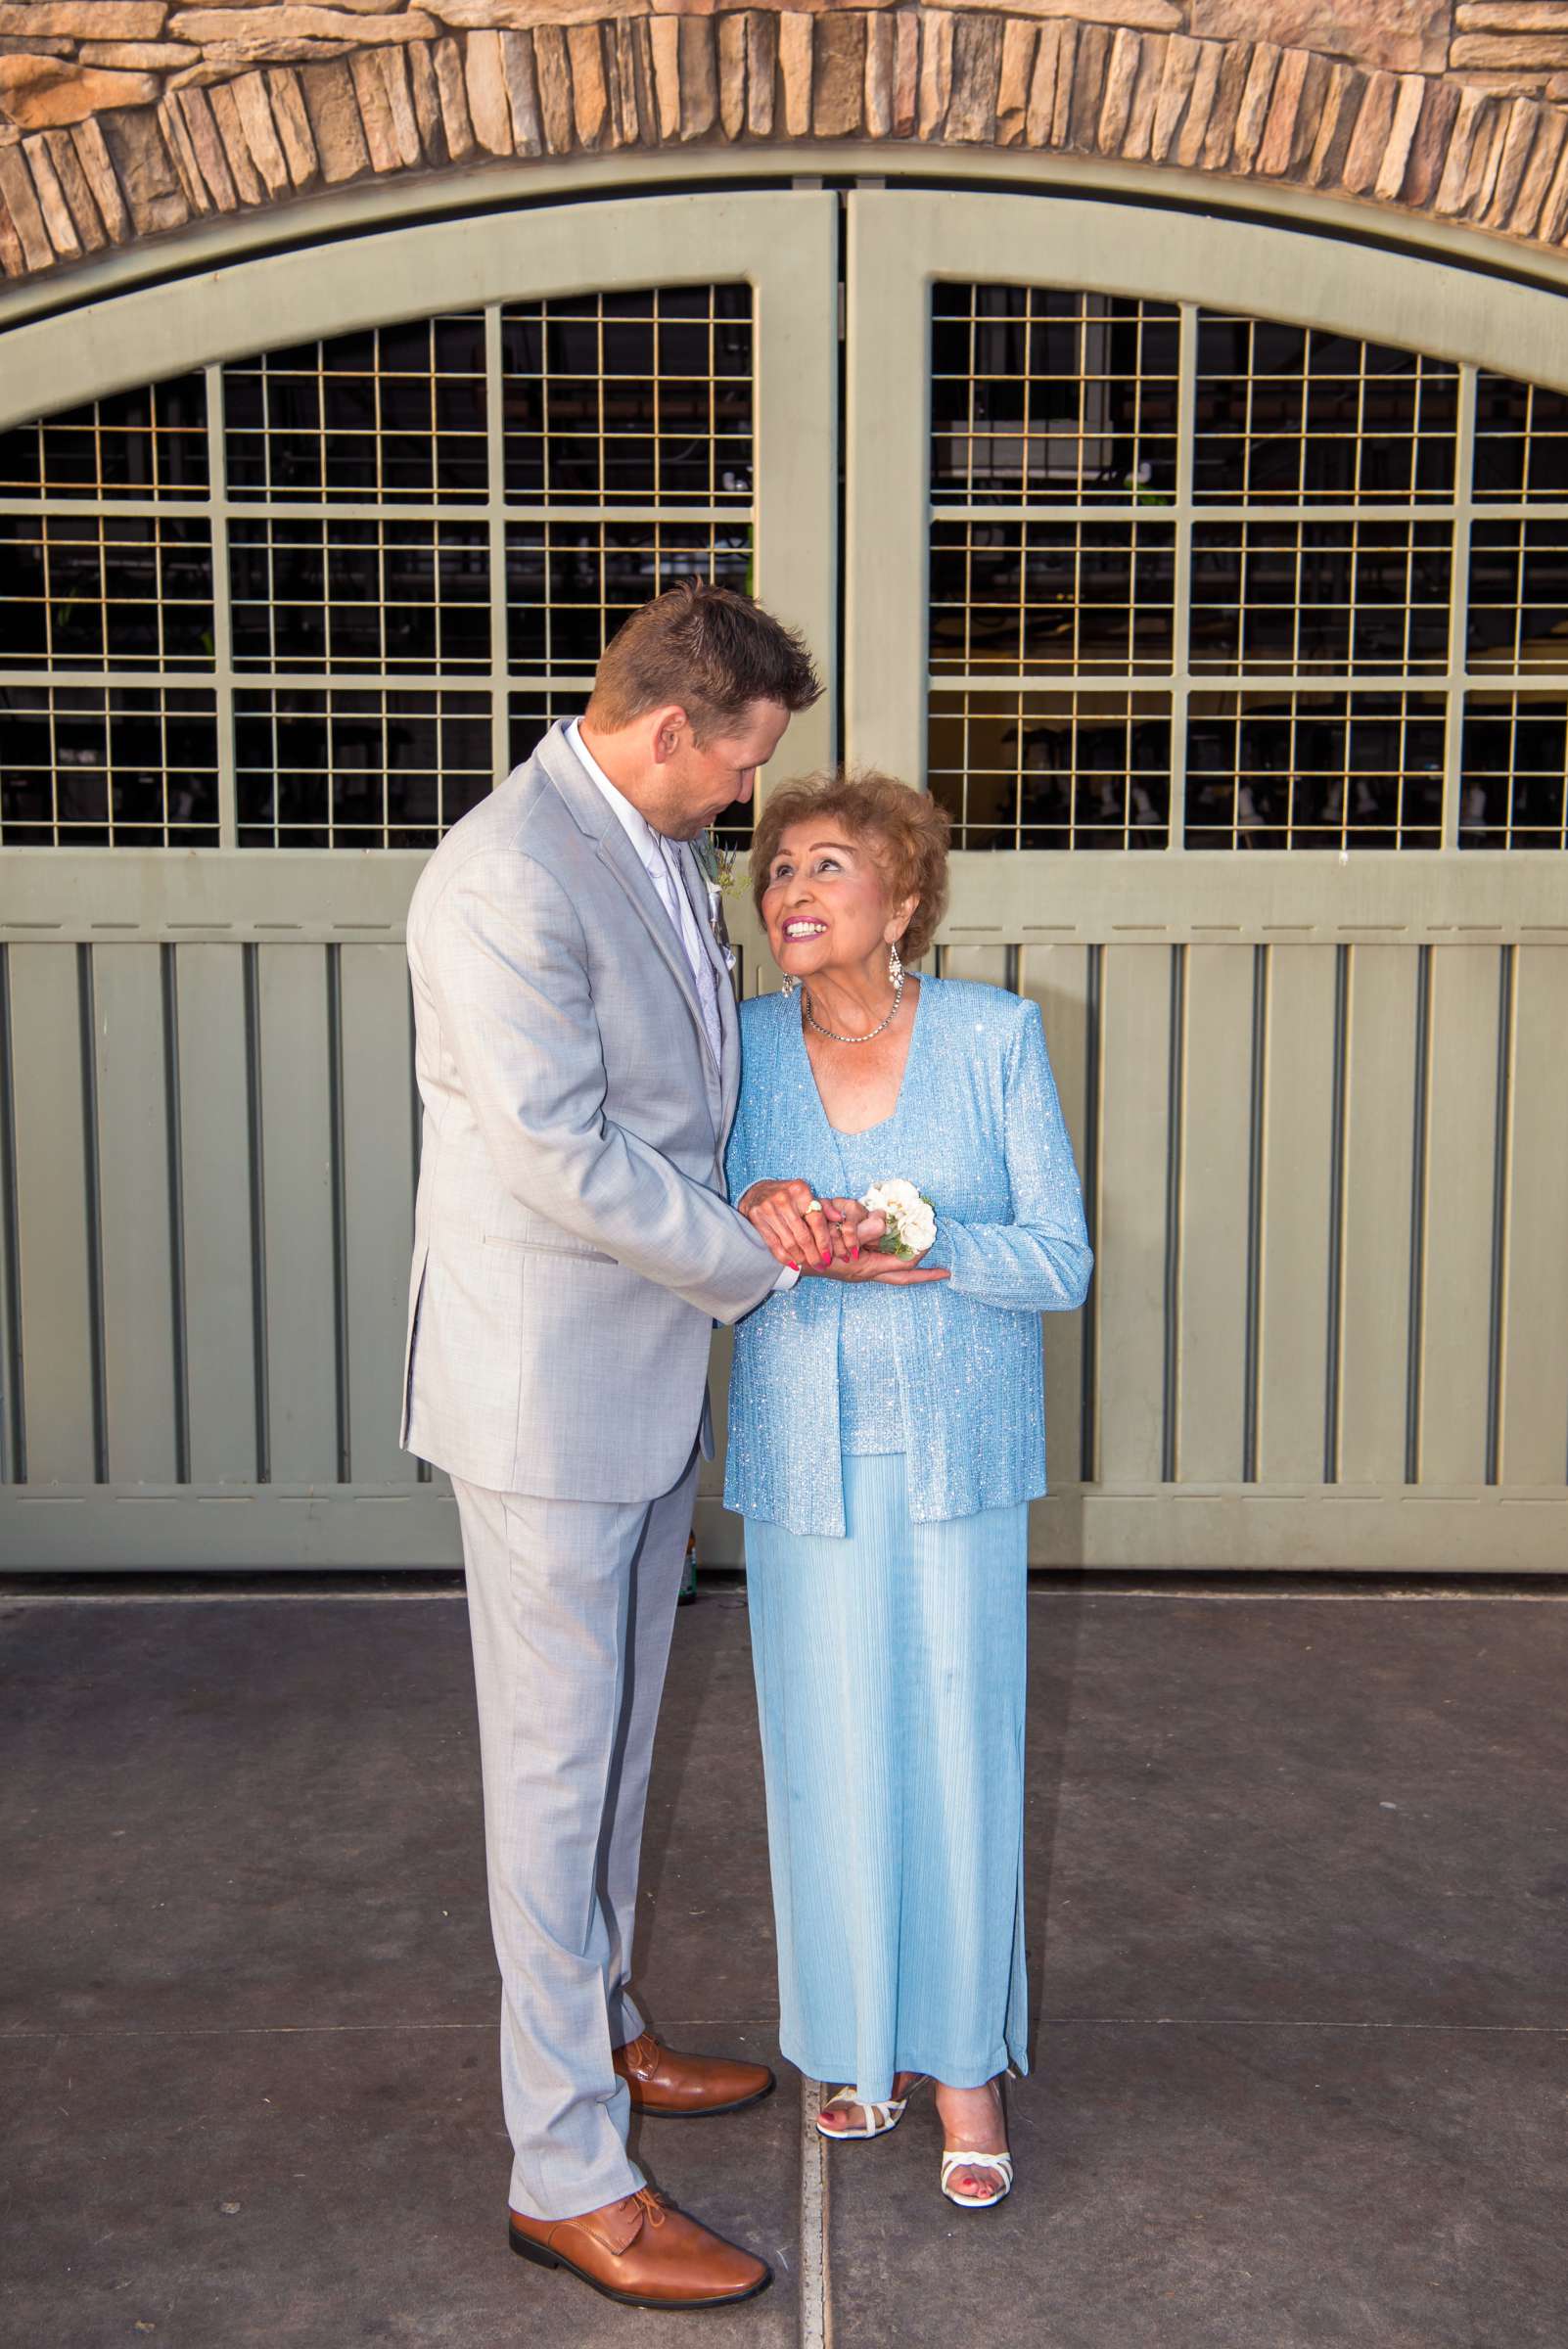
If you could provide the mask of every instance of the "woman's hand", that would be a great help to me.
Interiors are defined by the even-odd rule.
[[[880,1282],[887,1285],[916,1285],[941,1281],[951,1277],[947,1267],[922,1267],[919,1258],[902,1258],[881,1255],[873,1246],[868,1253],[863,1253],[857,1262],[842,1264],[836,1262],[824,1276],[851,1282]]]
[[[821,1200],[803,1179],[756,1181],[735,1204],[737,1212],[750,1221],[778,1263],[805,1273],[836,1270],[864,1261],[863,1252],[874,1247],[885,1231],[884,1218],[868,1216],[857,1200],[834,1197]]]

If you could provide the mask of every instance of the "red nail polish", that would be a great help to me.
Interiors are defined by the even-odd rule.
[[[821,1264],[826,1267],[831,1265],[832,1259],[830,1251],[824,1251],[821,1257]]]
[[[799,1273],[802,1268],[798,1263],[791,1262],[788,1267],[792,1271]]]

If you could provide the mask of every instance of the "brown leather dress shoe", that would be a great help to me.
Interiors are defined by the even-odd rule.
[[[760,2293],[771,2280],[769,2267],[674,2208],[657,2189],[645,2187],[633,2195],[576,2218],[556,2222],[536,2220],[511,2211],[509,2237],[514,2252],[543,2267],[562,2267],[607,2298],[628,2306],[674,2311],[736,2303]]]
[[[734,2111],[761,2099],[775,2087],[774,2074],[764,2065],[678,2052],[664,2048],[647,2032],[614,2052],[614,2069],[627,2084],[632,2105],[638,2111],[656,2117],[699,2117]]]

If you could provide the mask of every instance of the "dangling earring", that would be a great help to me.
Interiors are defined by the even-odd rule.
[[[890,983],[897,988],[901,980],[903,968],[897,941],[890,944],[889,967],[888,974]]]
[[[786,976],[783,980],[780,991],[786,1000],[793,998],[800,984],[797,976]]]

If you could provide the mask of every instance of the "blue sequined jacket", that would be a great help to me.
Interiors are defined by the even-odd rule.
[[[1052,1078],[1038,1005],[991,986],[923,979],[900,1094],[892,1118],[853,1143],[862,1166],[868,1138],[882,1145],[876,1178],[907,1177],[936,1204],[937,1240],[924,1262],[951,1268],[949,1281],[902,1287],[807,1278],[766,1300],[737,1325],[730,1394],[725,1505],[804,1534],[845,1534],[839,1394],[841,1315],[866,1309],[881,1315],[891,1370],[902,1393],[908,1496],[915,1520],[950,1519],[1038,1497],[1046,1488],[1040,1312],[1075,1309],[1084,1300],[1091,1267],[1079,1179]],[[743,1088],[726,1159],[731,1199],[762,1177],[804,1177],[824,1194],[850,1195],[840,1141],[826,1119],[803,1040],[799,1002],[771,993],[742,1006]]]

